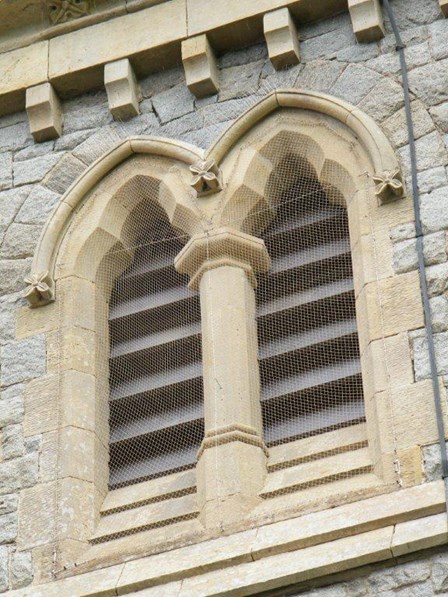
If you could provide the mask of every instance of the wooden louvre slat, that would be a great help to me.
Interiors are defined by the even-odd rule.
[[[299,181],[296,190],[296,198],[279,204],[275,219],[265,232],[263,237],[272,260],[272,270],[259,278],[257,293],[257,319],[262,409],[265,439],[268,446],[358,423],[364,420],[364,406],[353,285],[353,279],[347,214],[344,208],[329,203],[321,186],[313,180],[313,193],[303,193]]]
[[[186,287],[188,280],[174,269],[174,258],[183,246],[168,226],[161,222],[157,233],[162,240],[142,243],[136,250],[133,263],[116,281],[111,298],[109,318],[110,348],[109,371],[110,401],[110,488],[116,488],[188,468],[194,466],[197,452],[204,433],[203,412],[200,317],[199,295]]]

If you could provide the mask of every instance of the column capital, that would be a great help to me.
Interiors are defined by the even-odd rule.
[[[207,271],[225,266],[239,267],[245,271],[253,287],[256,287],[255,273],[268,271],[271,265],[271,261],[263,240],[228,227],[221,227],[193,236],[180,252],[175,259],[175,268],[181,273],[187,274],[191,277],[189,287],[198,289],[202,275]]]

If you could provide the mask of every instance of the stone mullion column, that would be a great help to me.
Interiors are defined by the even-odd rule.
[[[258,496],[265,480],[267,451],[263,441],[261,412],[254,288],[256,284],[254,272],[267,270],[271,264],[262,240],[230,229],[222,228],[210,233],[193,237],[176,259],[176,266],[179,271],[191,274],[191,287],[199,288],[201,299],[205,427],[205,436],[198,454],[197,480],[199,504],[203,523],[207,526],[226,526],[240,521],[260,500]]]

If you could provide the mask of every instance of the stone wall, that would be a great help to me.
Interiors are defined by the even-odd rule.
[[[140,82],[143,99],[140,104],[141,114],[126,122],[113,122],[104,90],[63,102],[64,132],[58,140],[35,145],[30,135],[25,112],[0,118],[0,348],[1,364],[0,387],[0,592],[25,586],[33,580],[32,549],[38,548],[48,537],[32,535],[20,527],[21,513],[27,506],[27,491],[37,483],[49,483],[55,476],[45,437],[31,435],[24,430],[25,383],[46,371],[46,345],[40,336],[24,339],[16,339],[16,311],[25,304],[22,293],[39,234],[49,214],[71,182],[114,142],[131,135],[152,135],[176,138],[206,148],[248,107],[274,88],[296,87],[329,93],[357,105],[379,123],[397,149],[405,171],[409,176],[409,162],[403,98],[394,39],[386,21],[388,33],[381,42],[362,45],[356,43],[348,13],[336,18],[300,28],[301,63],[285,72],[275,72],[268,59],[265,44],[223,55],[219,60],[221,88],[219,94],[202,100],[195,99],[185,86],[183,67],[153,75]],[[425,234],[425,255],[434,326],[439,373],[448,376],[448,271],[447,248],[448,212],[448,21],[443,20],[437,0],[393,0],[393,4],[406,45],[417,144],[422,217]],[[448,555],[440,553],[418,561],[378,570],[363,578],[310,592],[318,596],[413,595],[423,596],[448,593]],[[396,227],[393,233],[395,271],[400,273],[418,269],[413,224]],[[426,343],[423,330],[414,330],[409,339],[413,351],[416,381],[430,377]],[[422,462],[430,481],[439,475],[437,446],[428,446],[423,451]],[[43,502],[35,511],[37,518],[45,506]]]

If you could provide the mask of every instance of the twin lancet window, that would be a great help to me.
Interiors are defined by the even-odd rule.
[[[331,187],[325,189],[310,170],[297,176],[280,197],[274,218],[259,233],[273,262],[269,271],[257,277],[256,306],[261,406],[265,444],[269,447],[364,421],[364,409],[347,213],[341,196]],[[175,271],[174,259],[189,238],[180,236],[161,216],[138,242],[133,261],[117,279],[111,296],[109,316],[110,353],[109,370],[110,398],[110,487],[115,488],[193,467],[204,435],[204,417],[201,345],[201,311],[199,293],[188,288],[188,277]]]

